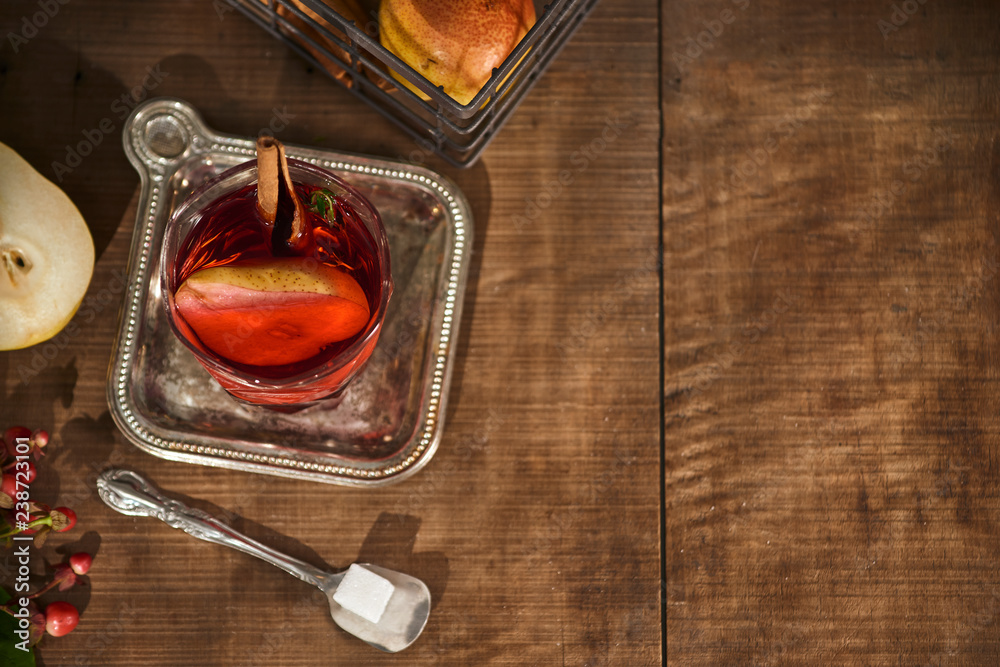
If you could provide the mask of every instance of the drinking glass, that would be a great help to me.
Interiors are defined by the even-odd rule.
[[[393,287],[390,270],[389,244],[379,213],[357,190],[335,175],[315,165],[288,158],[289,172],[296,187],[324,188],[353,209],[352,220],[363,225],[362,236],[369,242],[356,252],[365,253],[368,270],[365,281],[359,280],[369,299],[370,318],[362,331],[341,344],[333,355],[321,353],[310,360],[284,366],[250,366],[229,360],[207,348],[177,310],[173,297],[180,286],[179,269],[192,249],[189,236],[202,221],[206,212],[217,211],[220,203],[256,190],[257,170],[254,160],[234,167],[212,179],[191,194],[177,209],[167,224],[160,264],[160,282],[170,328],[213,378],[232,396],[243,403],[286,411],[291,411],[338,397],[360,372],[371,355],[377,343]]]

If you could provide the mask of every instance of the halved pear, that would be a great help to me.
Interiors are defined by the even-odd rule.
[[[66,326],[79,307],[92,277],[95,256],[93,241],[87,225],[75,205],[61,189],[43,176],[11,148],[0,142],[0,350],[20,349],[42,342],[54,336]]]
[[[236,264],[197,271],[185,280],[174,296],[176,309],[206,347],[222,357],[241,364],[256,366],[279,366],[306,360],[320,353],[328,345],[348,339],[360,332],[368,322],[370,313],[367,297],[355,279],[342,270],[301,258],[277,258],[269,260]]]

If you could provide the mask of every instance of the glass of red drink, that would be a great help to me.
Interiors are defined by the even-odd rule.
[[[168,320],[174,333],[229,394],[245,403],[282,409],[303,407],[340,395],[368,360],[376,344],[393,287],[387,237],[379,213],[359,192],[338,177],[310,163],[288,159],[288,169],[298,198],[303,204],[311,242],[293,250],[275,243],[272,229],[257,209],[257,165],[252,161],[227,170],[198,189],[176,210],[165,231],[160,278]]]

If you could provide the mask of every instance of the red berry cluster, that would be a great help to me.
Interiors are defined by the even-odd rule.
[[[32,646],[39,642],[45,632],[57,638],[66,635],[76,627],[79,621],[79,613],[75,606],[66,601],[55,601],[45,607],[44,612],[39,612],[35,599],[57,586],[59,591],[66,591],[78,583],[83,583],[80,577],[88,573],[93,560],[90,554],[82,552],[72,554],[67,561],[56,566],[51,579],[48,583],[30,595],[22,596],[17,595],[0,608],[2,611],[19,618],[21,597],[28,598],[29,628],[30,635],[28,643]]]
[[[37,469],[34,462],[41,458],[49,441],[49,434],[43,430],[32,431],[22,426],[8,428],[3,437],[4,448],[0,453],[0,471],[3,475],[0,484],[0,528],[0,541],[7,546],[11,545],[13,536],[20,533],[35,536],[34,542],[37,547],[42,546],[50,531],[65,532],[75,525],[77,518],[73,510],[66,507],[51,508],[47,505],[33,500],[30,496],[30,487],[37,477]]]
[[[67,507],[52,508],[31,498],[31,486],[38,474],[35,463],[45,454],[44,449],[49,445],[49,433],[43,430],[32,431],[24,426],[13,426],[3,433],[3,447],[0,451],[0,545],[13,547],[15,535],[32,535],[34,547],[41,547],[51,532],[64,532],[73,528],[77,520],[75,512]],[[73,554],[67,561],[56,566],[49,582],[30,595],[16,593],[0,610],[13,615],[20,610],[19,600],[27,597],[30,616],[30,645],[37,643],[45,632],[54,636],[63,636],[75,628],[79,620],[78,610],[71,603],[60,601],[50,603],[40,612],[34,600],[55,587],[64,592],[81,581],[80,577],[88,572],[92,563],[92,555],[83,552]]]

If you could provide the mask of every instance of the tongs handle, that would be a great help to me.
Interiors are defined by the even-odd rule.
[[[260,543],[231,528],[209,514],[163,494],[150,482],[134,471],[123,469],[111,469],[102,473],[97,480],[99,495],[108,506],[123,514],[135,516],[148,516],[156,518],[199,539],[233,548],[266,561],[284,570],[299,579],[322,589],[330,574]]]

